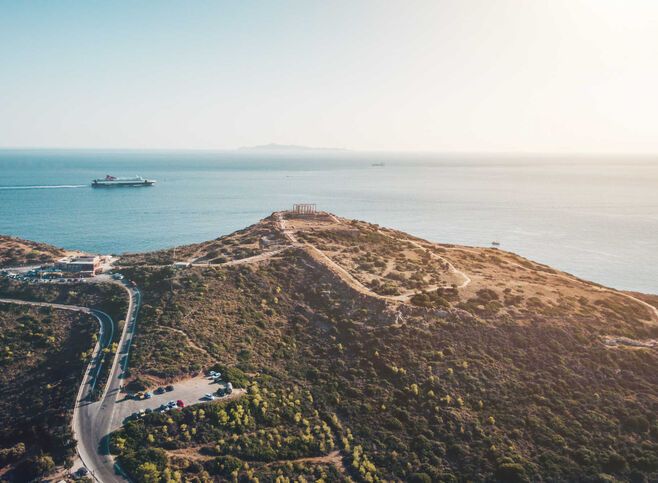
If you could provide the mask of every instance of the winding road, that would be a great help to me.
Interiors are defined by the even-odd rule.
[[[94,480],[102,483],[121,482],[126,481],[109,451],[109,435],[115,416],[115,410],[122,383],[128,363],[129,351],[135,331],[138,313],[141,301],[141,293],[136,289],[120,284],[127,292],[129,301],[124,328],[118,343],[118,349],[113,360],[108,381],[99,400],[95,402],[90,401],[90,396],[94,390],[101,367],[102,351],[111,344],[114,337],[114,331],[118,330],[117,323],[107,314],[99,310],[78,306],[0,298],[0,303],[7,303],[36,306],[43,306],[86,313],[92,315],[99,321],[100,333],[89,364],[86,369],[76,399],[72,421],[74,437],[77,441],[77,451],[82,463]]]
[[[122,381],[125,377],[130,348],[135,331],[137,319],[137,315],[141,301],[141,293],[136,289],[131,289],[124,286],[129,296],[129,304],[124,327],[113,362],[108,381],[99,401],[91,403],[79,397],[74,413],[73,426],[74,434],[78,442],[78,452],[83,463],[95,480],[105,483],[125,481],[119,469],[115,465],[114,460],[109,451],[109,435],[120,390]]]

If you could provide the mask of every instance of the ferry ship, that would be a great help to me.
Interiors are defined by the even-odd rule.
[[[92,187],[130,187],[151,186],[157,181],[145,179],[140,176],[136,176],[131,178],[123,178],[107,175],[102,179],[94,179],[92,182]]]

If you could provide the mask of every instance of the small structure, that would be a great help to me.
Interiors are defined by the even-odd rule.
[[[270,247],[274,242],[270,238],[266,236],[262,236],[259,240],[259,247],[262,249]]]
[[[101,258],[98,256],[79,256],[77,257],[66,257],[59,260],[55,263],[55,269],[63,272],[76,273],[83,275],[95,275],[102,271],[101,262]]]
[[[317,213],[316,204],[302,203],[304,204],[294,204],[292,212],[297,215],[314,215]]]

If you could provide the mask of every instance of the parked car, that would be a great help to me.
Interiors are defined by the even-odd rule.
[[[149,399],[153,397],[153,393],[149,392],[146,392],[144,395],[145,400],[146,399]]]
[[[163,394],[165,392],[165,388],[161,387],[158,387],[154,392],[154,393],[160,395],[158,394]]]
[[[186,406],[185,405],[184,401],[183,401],[179,399],[176,403],[178,407],[182,408]]]
[[[172,385],[167,385],[165,389],[166,389],[167,392],[170,392],[174,390],[174,386]]]

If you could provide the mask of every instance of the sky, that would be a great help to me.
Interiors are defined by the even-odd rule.
[[[0,147],[219,149],[274,143],[367,150],[465,152],[658,153],[658,2],[639,0],[374,0],[180,1],[0,0]]]

